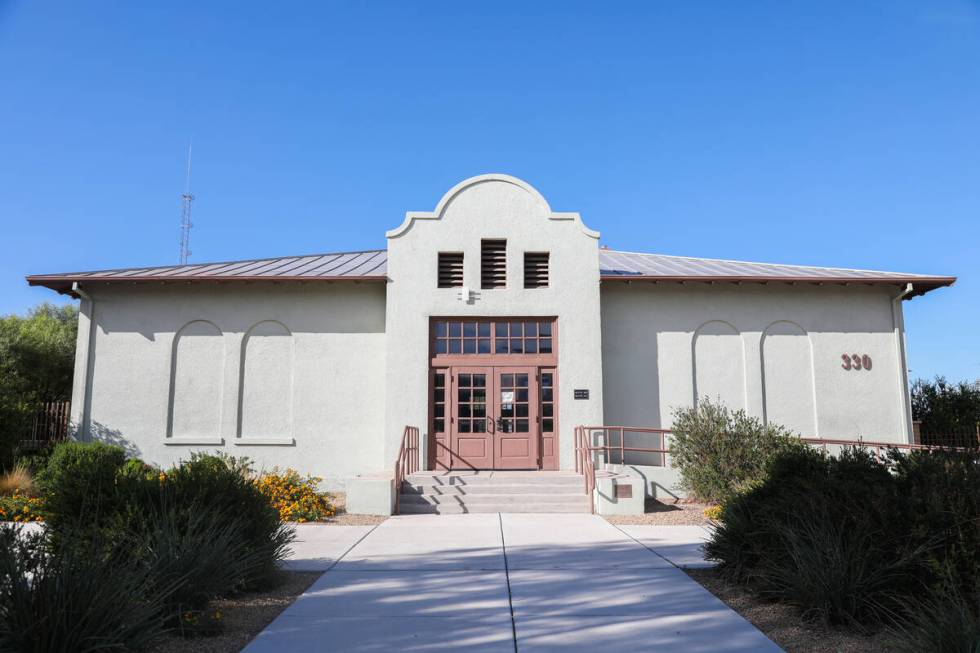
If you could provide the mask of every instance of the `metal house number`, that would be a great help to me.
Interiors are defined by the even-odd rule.
[[[844,370],[853,370],[857,371],[864,370],[872,370],[872,360],[870,356],[866,354],[862,355],[856,354],[841,354],[842,363],[841,365]]]

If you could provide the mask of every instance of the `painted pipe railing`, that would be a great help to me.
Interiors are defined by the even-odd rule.
[[[395,466],[394,486],[395,496],[395,514],[399,512],[401,490],[402,484],[406,476],[419,471],[420,456],[419,441],[419,428],[406,425],[403,432],[403,436]]]
[[[603,463],[626,465],[626,453],[647,454],[661,457],[654,462],[632,463],[660,467],[668,467],[670,450],[668,439],[672,434],[671,429],[621,426],[577,426],[574,433],[576,471],[585,477],[585,492],[592,498],[596,484],[596,454],[601,451]],[[963,446],[930,445],[843,439],[809,438],[800,436],[801,440],[812,446],[819,447],[826,451],[829,446],[846,447],[857,447],[875,450],[875,455],[881,458],[890,448],[901,451],[924,450],[965,450]],[[645,437],[657,437],[656,446],[645,447],[627,446],[627,440],[643,439]],[[618,462],[614,459],[618,453]],[[594,510],[594,497],[592,501]]]

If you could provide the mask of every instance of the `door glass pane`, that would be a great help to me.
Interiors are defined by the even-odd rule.
[[[459,374],[459,387],[469,387],[472,385],[471,378],[471,374]]]
[[[460,404],[458,407],[459,417],[464,418],[470,417],[471,413],[471,408],[469,404]]]
[[[542,401],[549,402],[553,401],[553,388],[541,388],[542,396]]]
[[[549,403],[546,403],[542,405],[543,416],[548,417],[553,417],[553,404]]]
[[[482,338],[478,340],[478,353],[483,354],[490,354],[490,340],[487,338]]]
[[[445,423],[443,419],[435,419],[434,422],[434,432],[441,433],[445,431],[444,427]]]
[[[473,389],[472,393],[473,401],[476,402],[486,402],[486,389],[476,388],[478,389]]]
[[[523,353],[522,339],[510,339],[510,353],[514,354],[518,354]]]
[[[458,422],[458,431],[461,433],[470,433],[470,420],[466,419],[460,419]]]
[[[512,388],[514,385],[514,374],[502,374],[500,378],[501,386],[504,388]]]
[[[528,402],[528,389],[516,389],[516,402]]]
[[[486,418],[486,408],[485,404],[481,403],[473,403],[472,406],[472,413],[473,417],[477,417]]]
[[[504,433],[512,433],[514,426],[512,419],[501,419],[500,422],[500,431]]]
[[[485,419],[472,419],[472,432],[477,433],[482,433],[486,432],[486,423]]]
[[[444,417],[445,404],[436,404],[433,408],[434,412],[434,416],[440,418]]]
[[[513,404],[505,404],[501,406],[501,417],[509,418],[514,416],[514,409]]]
[[[467,339],[463,341],[463,354],[472,354],[476,353],[476,340],[471,339]]]
[[[445,399],[445,388],[436,388],[434,391],[434,400],[437,402],[443,402]]]
[[[515,432],[521,433],[525,433],[529,432],[529,420],[525,419],[517,419]]]
[[[509,341],[504,338],[497,338],[495,348],[495,353],[500,354],[504,354],[508,353],[508,345]]]
[[[545,432],[553,432],[554,428],[552,419],[543,419],[542,422],[542,430]]]
[[[474,374],[472,377],[473,384],[472,382],[473,387],[480,388],[485,387],[486,375],[484,374]]]
[[[552,387],[553,383],[553,377],[552,373],[541,373],[541,383],[542,387]]]
[[[436,373],[435,376],[435,385],[438,389],[444,387],[445,383],[445,373]]]
[[[520,403],[516,405],[516,413],[517,417],[528,417],[528,413],[529,407],[527,403]]]
[[[537,341],[532,339],[524,340],[524,345],[525,353],[530,354],[535,354],[538,350]]]
[[[552,353],[552,342],[550,338],[542,338],[539,342],[539,349],[541,353]]]
[[[471,389],[458,388],[458,401],[462,403],[468,403],[471,399]]]
[[[528,374],[516,374],[516,386],[524,388],[528,387]]]

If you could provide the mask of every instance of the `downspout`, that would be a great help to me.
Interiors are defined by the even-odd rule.
[[[76,342],[76,346],[80,351],[76,351],[75,370],[73,384],[71,418],[75,425],[75,439],[86,441],[90,439],[90,415],[91,399],[90,386],[92,351],[94,344],[94,333],[93,329],[95,313],[94,299],[80,287],[79,282],[73,282],[71,292],[87,303],[87,310],[86,331],[84,335],[80,330]],[[86,313],[80,306],[80,316]],[[84,347],[78,346],[84,341]]]
[[[904,422],[906,442],[911,444],[913,439],[912,420],[907,361],[907,356],[904,329],[904,321],[902,303],[914,290],[913,283],[907,283],[903,290],[892,299],[892,306],[893,328],[895,334],[900,373],[900,392],[901,408]]]

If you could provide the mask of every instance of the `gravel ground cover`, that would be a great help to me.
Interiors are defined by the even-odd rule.
[[[641,515],[632,515],[604,516],[610,523],[622,525],[704,525],[709,523],[708,519],[704,517],[703,511],[709,505],[697,503],[665,503],[652,499],[647,499],[645,509],[645,513]]]
[[[388,517],[374,515],[352,514],[347,513],[345,509],[346,503],[346,495],[342,492],[330,492],[331,500],[336,509],[336,514],[332,518],[320,523],[338,525],[358,526],[361,525],[374,525],[382,523]]]
[[[790,606],[767,602],[750,593],[744,588],[722,579],[714,569],[684,569],[687,574],[755,626],[788,653],[878,653],[894,650],[895,642],[887,632],[866,635],[852,630],[805,622],[797,610]]]
[[[240,651],[320,576],[323,572],[282,572],[286,578],[280,586],[269,592],[244,594],[231,598],[214,601],[212,606],[221,611],[225,629],[223,633],[217,636],[186,639],[176,635],[168,635],[150,649],[150,653],[231,653]]]

